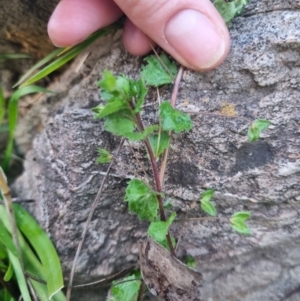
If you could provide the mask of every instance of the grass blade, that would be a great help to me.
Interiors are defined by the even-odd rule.
[[[27,285],[25,277],[23,273],[22,267],[20,262],[19,259],[10,252],[8,252],[10,262],[12,263],[14,269],[14,273],[16,277],[20,291],[24,301],[31,301],[31,299]]]
[[[14,255],[18,257],[18,253],[17,249],[14,244],[13,240],[10,234],[3,223],[1,219],[0,221],[0,240],[3,245]]]
[[[24,238],[20,231],[18,231],[18,236],[21,250],[24,263],[24,270],[38,279],[45,280],[47,279],[46,275],[46,271],[40,260],[37,257],[27,242]],[[50,297],[47,286],[32,279],[30,280],[34,288],[35,292],[38,297],[40,301],[46,301],[50,300],[51,296]],[[2,220],[6,228],[9,227],[9,221],[4,206],[0,206],[0,220]],[[64,294],[60,291],[53,296],[52,301],[66,301]],[[21,208],[22,212],[25,211],[26,215],[30,215],[24,210],[20,206],[16,205],[16,206]],[[48,250],[44,252],[44,256],[48,256]],[[17,211],[14,207],[17,219],[20,217],[16,212]],[[42,229],[39,226],[38,224],[38,229]],[[28,222],[27,218],[25,222]],[[30,217],[32,220],[34,219]],[[31,235],[31,233],[28,234]],[[55,264],[55,262],[52,263]]]
[[[7,282],[10,281],[13,276],[14,272],[13,271],[13,267],[11,262],[9,262],[9,265],[3,278],[3,280]]]
[[[14,204],[14,210],[18,227],[23,234],[30,243],[40,259],[45,273],[47,284],[49,300],[50,298],[63,288],[63,276],[62,272],[59,258],[55,249],[51,241],[47,235],[44,231],[32,217],[18,204]]]
[[[15,129],[17,124],[18,114],[18,107],[19,99],[24,96],[30,94],[42,92],[47,93],[55,93],[51,91],[41,87],[33,85],[21,88],[13,93],[9,101],[8,112],[8,120],[9,138],[5,153],[3,162],[2,163],[2,167],[5,171],[8,169],[12,152],[13,148],[13,142]]]
[[[59,57],[55,61],[51,63],[40,71],[24,82],[20,87],[24,87],[33,83],[45,77],[54,71],[58,69],[74,58],[79,54],[86,48],[99,38],[109,33],[115,26],[112,26],[99,30],[94,33],[84,41],[81,43],[66,50],[63,49],[60,51],[65,53]]]
[[[39,61],[28,70],[18,81],[13,87],[14,88],[22,83],[28,78],[37,70],[46,64],[59,55],[65,50],[61,48],[55,50],[48,55],[46,57]]]
[[[1,60],[12,59],[17,59],[30,58],[30,56],[26,54],[20,54],[12,53],[8,53],[6,54],[0,54],[0,62]]]
[[[0,87],[0,125],[2,124],[5,114],[5,100],[3,90],[1,86]]]

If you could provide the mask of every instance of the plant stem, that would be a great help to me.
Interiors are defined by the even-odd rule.
[[[160,180],[159,172],[156,160],[151,146],[148,138],[146,137],[144,140],[145,145],[149,155],[155,182],[156,190],[158,193],[157,197],[158,201],[160,217],[161,221],[166,221],[166,218],[163,205],[163,201],[161,196],[162,190],[162,186]],[[176,257],[175,251],[172,243],[170,233],[169,235],[169,231],[166,236],[168,245],[169,245],[170,251],[172,255]],[[142,133],[144,131],[144,127],[139,113],[136,114],[137,124],[139,129]]]
[[[170,104],[171,104],[174,109],[176,102],[176,101],[178,94],[179,89],[179,85],[181,81],[184,70],[184,67],[182,66],[180,66],[179,70],[176,77],[175,81],[171,98]]]

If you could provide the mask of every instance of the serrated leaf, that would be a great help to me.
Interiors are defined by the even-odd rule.
[[[224,20],[227,25],[230,25],[230,22],[237,16],[242,13],[242,12],[244,8],[249,2],[249,0],[236,0],[232,1],[218,0],[214,0],[213,3],[216,8]]]
[[[177,213],[173,212],[167,221],[155,221],[151,223],[148,229],[148,235],[153,238],[153,240],[157,242],[161,242],[165,239],[168,232],[169,228],[176,216],[176,214]]]
[[[131,275],[122,279],[122,283],[118,284],[117,282],[113,282],[113,287],[111,290],[111,296],[110,300],[113,301],[137,301],[138,296],[140,288],[141,282],[140,280],[136,280],[135,281],[136,277],[135,275]]]
[[[131,96],[131,80],[125,76],[122,75],[117,77],[116,86],[118,91],[122,94],[125,99],[129,99]]]
[[[186,256],[184,261],[187,266],[191,268],[195,268],[197,263],[194,257],[193,257],[189,255]]]
[[[164,101],[160,106],[160,112],[161,124],[164,131],[173,131],[177,133],[190,130],[192,127],[192,122],[190,116],[175,109],[174,109],[168,101]]]
[[[205,191],[204,191],[201,196],[200,202],[209,201],[210,201],[214,194],[215,190],[213,189],[209,189]]]
[[[135,124],[133,120],[129,119],[131,112],[128,110],[124,110],[120,113],[116,113],[106,116],[104,124],[104,128],[105,130],[114,134],[117,136],[126,136],[127,133],[131,133],[134,132],[135,126]]]
[[[235,221],[233,224],[231,221],[231,225],[233,229],[237,232],[241,234],[248,235],[252,234],[251,233],[251,232],[248,226],[243,222],[239,222]]]
[[[100,148],[99,147],[98,151],[100,155],[97,159],[96,163],[102,164],[111,162],[111,161],[113,157],[107,150]]]
[[[164,131],[159,134],[150,135],[149,137],[149,141],[150,143],[155,156],[155,158],[159,158],[159,157],[169,146],[170,139],[170,135],[165,131]]]
[[[215,207],[211,202],[206,200],[207,201],[201,201],[201,209],[211,216],[216,216],[217,214],[216,208]]]
[[[250,142],[254,142],[258,140],[260,136],[261,132],[262,131],[268,128],[271,123],[267,120],[260,119],[256,120],[251,124],[251,125],[248,131],[248,138]]]
[[[159,60],[156,55],[149,56],[145,58],[145,61],[147,61],[147,65],[142,67],[142,70],[141,75],[146,84],[149,85],[157,87],[161,85],[168,84],[172,83],[177,73],[177,68],[175,62],[171,62],[165,54],[162,54]],[[161,62],[162,60],[163,64]]]
[[[110,71],[106,70],[103,73],[103,78],[99,81],[98,86],[108,92],[114,92],[116,89],[116,82],[117,82],[116,78]]]
[[[240,222],[238,221],[244,222],[250,218],[251,214],[251,212],[249,211],[242,211],[234,213],[230,220],[231,221],[236,222],[234,221]]]
[[[145,220],[152,221],[156,219],[157,215],[158,206],[157,193],[151,190],[145,183],[140,180],[136,179],[132,179],[129,183],[126,189],[125,200],[129,205],[129,210],[133,213],[137,214],[140,220]]]
[[[123,100],[117,99],[114,101],[110,102],[106,105],[105,106],[101,106],[101,105],[93,109],[97,110],[97,115],[96,113],[95,118],[102,118],[109,115],[125,109],[126,109],[127,105],[125,104]]]
[[[126,102],[133,101],[133,97],[137,101],[136,108],[136,112],[140,111],[140,109],[144,101],[145,96],[148,90],[141,79],[137,81],[132,80],[127,77],[123,75],[115,76],[109,71],[105,70],[103,77],[98,84],[101,89],[101,98],[109,102],[122,102],[126,105]]]

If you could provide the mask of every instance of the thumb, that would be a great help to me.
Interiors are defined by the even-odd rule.
[[[226,57],[228,53],[230,45],[230,40],[227,28],[223,20],[213,5],[209,0],[126,0],[114,0],[117,5],[121,8],[130,20],[152,40],[162,47],[166,51],[182,64],[190,68],[198,70],[206,70],[214,68],[222,62]]]

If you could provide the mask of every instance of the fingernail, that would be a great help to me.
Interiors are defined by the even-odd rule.
[[[203,14],[198,11],[189,9],[176,13],[168,22],[165,29],[165,35],[168,42],[185,61],[197,69],[207,69],[219,62],[225,51],[225,42],[224,38],[213,23]]]

